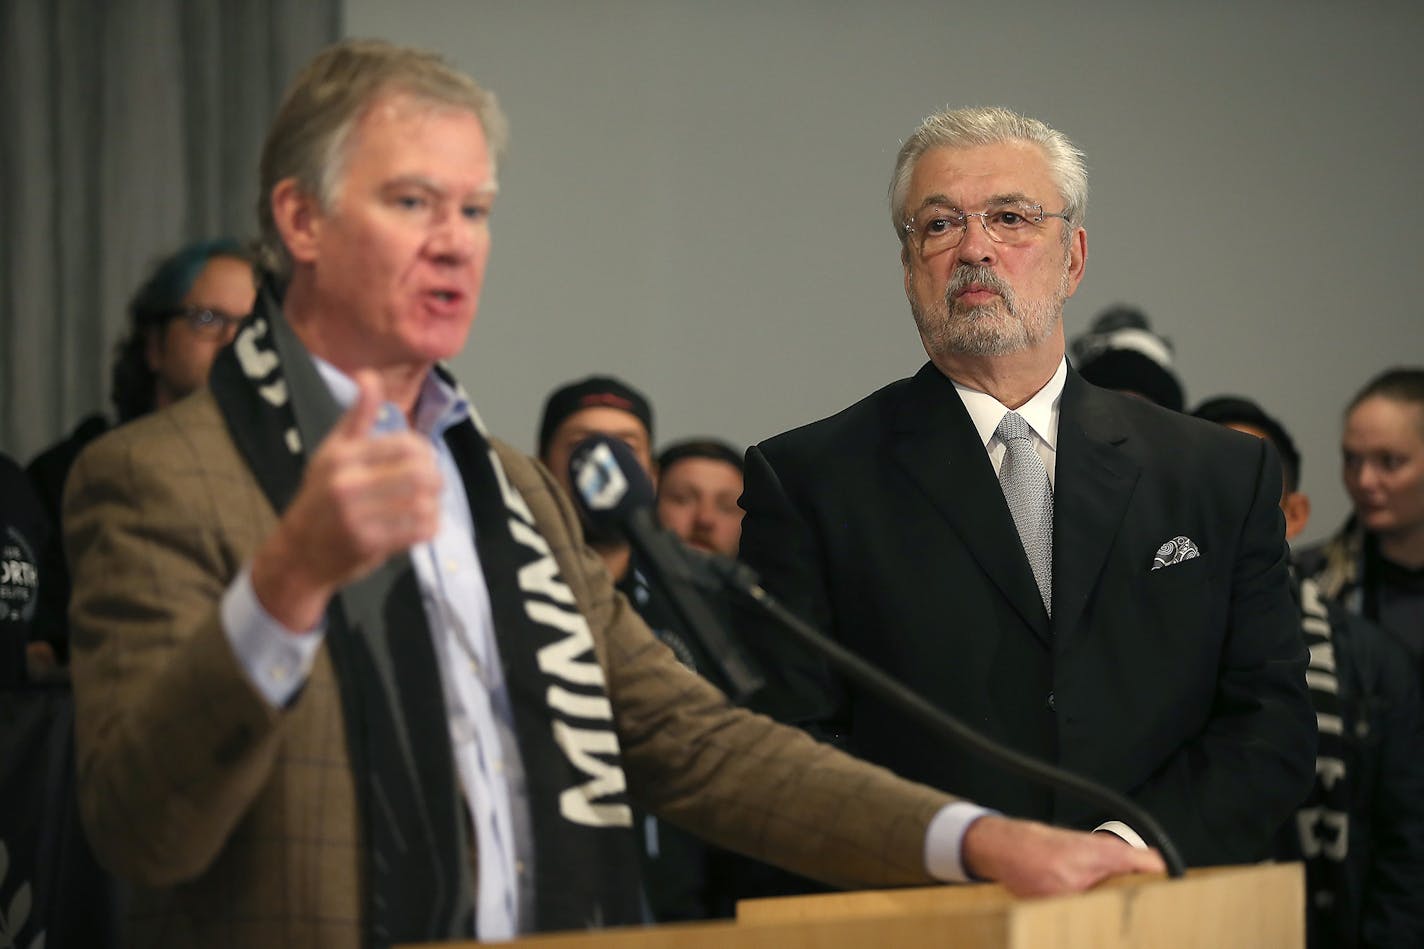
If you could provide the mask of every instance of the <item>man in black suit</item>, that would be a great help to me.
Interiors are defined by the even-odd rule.
[[[746,455],[742,556],[783,601],[944,709],[1003,743],[1099,780],[1140,803],[1166,827],[1190,864],[1234,863],[1267,857],[1272,835],[1311,788],[1316,725],[1304,682],[1305,654],[1289,589],[1277,459],[1265,444],[1085,383],[1066,363],[1061,309],[1083,277],[1088,246],[1083,221],[1087,184],[1082,155],[1065,136],[1042,123],[999,108],[939,113],[926,119],[901,150],[890,189],[891,219],[901,242],[905,292],[930,361],[912,378],[893,383],[833,417],[767,440]],[[795,676],[802,723],[835,736],[863,757],[1013,814],[1137,837],[1121,818],[1013,777],[940,741],[886,705],[846,685],[809,658]]]

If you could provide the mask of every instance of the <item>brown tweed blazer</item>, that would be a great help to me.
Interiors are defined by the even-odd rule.
[[[219,627],[219,599],[277,519],[232,442],[212,397],[204,391],[158,414],[124,426],[92,445],[74,466],[65,497],[66,544],[73,566],[72,647],[81,809],[86,829],[103,863],[134,885],[125,940],[134,946],[359,946],[361,865],[355,798],[336,683],[324,648],[304,689],[287,709],[273,710],[250,684]],[[720,693],[678,663],[615,592],[598,558],[583,545],[576,515],[545,469],[504,445],[497,448],[510,480],[524,497],[590,624],[613,706],[631,792],[642,806],[713,841],[835,884],[875,886],[924,882],[923,845],[928,820],[951,798],[816,744],[802,734],[728,705]]]

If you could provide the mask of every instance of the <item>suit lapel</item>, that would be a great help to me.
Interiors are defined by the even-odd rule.
[[[926,364],[907,386],[896,410],[893,455],[942,516],[948,520],[969,552],[1040,638],[1049,642],[1048,617],[999,484],[977,432],[952,383],[931,364]]]
[[[1114,407],[1113,398],[1084,382],[1075,372],[1069,371],[1062,399],[1058,431],[1054,501],[1054,615],[1052,625],[1055,637],[1061,645],[1077,626],[1120,527],[1140,471],[1138,464],[1120,449],[1128,434]]]

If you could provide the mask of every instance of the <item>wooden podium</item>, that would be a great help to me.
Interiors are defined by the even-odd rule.
[[[1299,863],[1196,869],[1177,881],[1157,876],[1123,876],[1080,895],[1037,899],[1014,899],[1000,886],[987,884],[853,892],[741,902],[736,922],[699,923],[532,936],[499,945],[545,949],[919,949],[1232,949],[1301,949],[1305,946],[1303,869]],[[477,943],[441,943],[473,949]]]

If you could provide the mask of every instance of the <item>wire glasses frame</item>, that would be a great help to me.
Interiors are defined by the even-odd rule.
[[[246,317],[242,316],[233,316],[208,307],[189,306],[174,310],[172,318],[182,318],[196,335],[208,338],[216,338],[232,334]]]
[[[1041,232],[1044,222],[1051,217],[1070,221],[1069,214],[1044,212],[1041,205],[1009,204],[978,212],[966,212],[956,208],[933,205],[923,208],[902,225],[907,239],[912,242],[921,255],[928,256],[958,247],[968,230],[969,218],[978,218],[989,238],[996,243],[1018,245],[1032,240]]]

